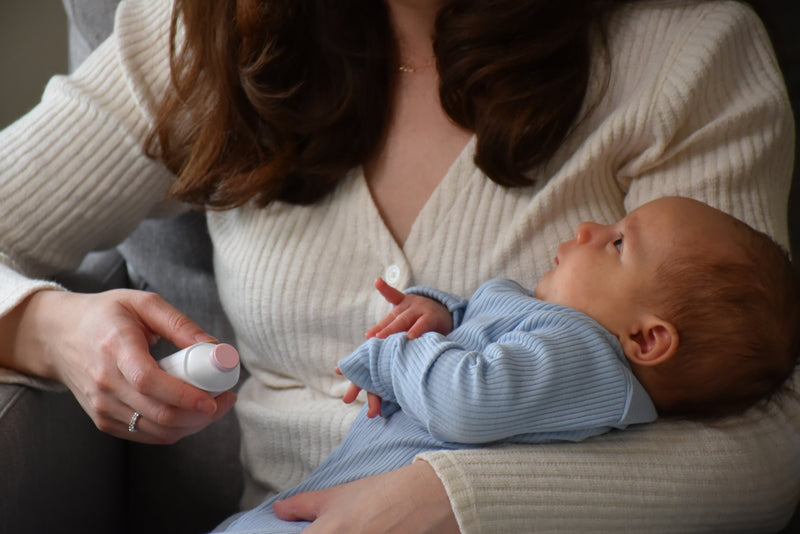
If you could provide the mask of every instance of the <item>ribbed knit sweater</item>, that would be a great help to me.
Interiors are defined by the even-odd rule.
[[[788,243],[785,214],[792,160],[793,126],[785,90],[764,29],[751,10],[736,2],[644,1],[623,8],[608,22],[608,63],[598,51],[584,114],[555,157],[531,171],[537,185],[509,190],[488,180],[473,163],[474,139],[465,147],[419,214],[404,245],[400,248],[382,221],[360,169],[353,169],[334,192],[311,207],[274,203],[264,210],[251,207],[208,214],[221,300],[236,331],[238,347],[252,376],[241,390],[237,410],[243,432],[243,462],[250,479],[244,506],[254,505],[269,492],[288,488],[307,476],[342,439],[358,411],[340,402],[347,382],[332,372],[336,362],[363,341],[363,332],[388,310],[370,283],[378,275],[400,288],[421,284],[468,296],[487,278],[511,278],[529,287],[550,267],[557,243],[569,238],[583,219],[609,223],[649,200],[664,195],[692,196],[730,213]],[[800,493],[800,386],[795,380],[772,402],[716,424],[664,421],[576,444],[520,445],[422,454],[443,481],[463,533],[546,532],[767,532],[785,523]],[[38,278],[75,266],[87,251],[107,247],[123,239],[143,217],[170,208],[162,199],[173,175],[143,154],[143,141],[168,79],[169,0],[124,2],[118,14],[115,34],[71,77],[52,80],[39,106],[0,134],[0,312],[8,311],[30,292],[54,286]],[[6,371],[6,380],[26,381]]]

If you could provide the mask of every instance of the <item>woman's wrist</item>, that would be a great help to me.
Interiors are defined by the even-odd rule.
[[[413,477],[421,482],[415,489],[418,493],[417,505],[421,507],[418,511],[422,517],[426,517],[433,526],[431,532],[446,534],[459,534],[460,530],[447,492],[442,482],[431,465],[425,460],[417,459],[407,468],[415,471]]]
[[[66,292],[45,289],[31,294],[0,319],[0,366],[15,370],[21,373],[46,379],[57,380],[57,373],[46,347],[48,324],[45,314],[57,307],[57,301],[63,297]]]

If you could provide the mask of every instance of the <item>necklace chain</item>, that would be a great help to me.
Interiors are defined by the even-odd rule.
[[[412,65],[402,63],[398,65],[398,71],[405,73],[413,73],[420,70],[433,66],[435,61],[433,58],[421,65],[417,66],[410,66]]]

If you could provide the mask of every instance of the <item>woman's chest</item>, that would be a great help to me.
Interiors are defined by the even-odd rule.
[[[364,340],[364,332],[391,309],[373,287],[374,278],[382,277],[400,290],[413,285],[427,285],[468,297],[486,280],[499,277],[510,278],[530,288],[549,267],[558,240],[570,236],[572,224],[569,214],[553,212],[550,186],[512,190],[497,186],[475,168],[469,151],[457,160],[417,215],[404,246],[400,247],[385,224],[360,171],[353,171],[331,195],[313,206],[272,205],[265,209],[247,208],[208,214],[209,228],[215,247],[215,270],[222,302],[236,331],[248,368],[270,374],[261,380],[283,387],[306,384],[328,391],[340,386],[331,369]]]

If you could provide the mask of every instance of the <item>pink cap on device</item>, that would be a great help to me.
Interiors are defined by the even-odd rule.
[[[239,365],[239,355],[237,350],[231,345],[223,343],[215,346],[211,352],[211,364],[220,371],[227,372],[234,370]]]

